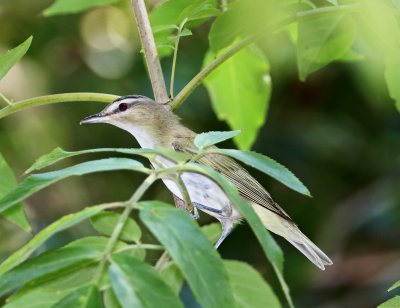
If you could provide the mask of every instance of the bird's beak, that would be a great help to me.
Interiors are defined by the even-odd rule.
[[[98,114],[91,115],[87,117],[80,121],[81,126],[83,124],[97,123],[101,123],[104,122],[104,115],[100,113],[96,113]]]

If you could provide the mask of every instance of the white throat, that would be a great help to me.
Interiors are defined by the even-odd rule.
[[[145,127],[141,127],[134,125],[131,123],[115,122],[109,123],[112,124],[130,133],[138,142],[141,148],[153,149],[157,146],[160,146],[157,142],[157,140]]]

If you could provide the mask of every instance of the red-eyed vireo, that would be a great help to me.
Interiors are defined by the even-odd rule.
[[[184,149],[195,149],[194,140],[196,134],[181,124],[178,117],[163,105],[141,95],[129,95],[116,100],[99,113],[88,117],[81,121],[81,124],[92,123],[106,123],[111,124],[127,131],[134,136],[142,148],[154,149],[160,147],[192,153]],[[249,202],[267,229],[285,238],[299,250],[320,269],[324,270],[326,265],[331,265],[333,261],[302,233],[294,222],[278,204],[274,202],[269,194],[246,170],[233,160],[226,156],[215,154],[207,154],[196,162],[206,165],[223,174],[236,186],[241,196]],[[190,172],[184,172],[181,177],[194,207],[218,219],[222,226],[222,234],[214,247],[218,247],[231,231],[234,224],[241,220],[241,215],[222,190],[213,180],[201,174]],[[168,188],[181,203],[185,199],[177,183],[170,179],[162,179]],[[176,163],[162,157],[157,157],[158,161],[167,166],[171,166]],[[159,164],[152,162],[154,168],[159,168]]]

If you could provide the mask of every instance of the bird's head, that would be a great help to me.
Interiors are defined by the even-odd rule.
[[[163,105],[147,97],[139,95],[128,95],[117,99],[106,107],[101,112],[87,117],[80,122],[81,124],[98,123],[104,123],[111,124],[127,131],[134,136],[142,147],[153,148],[154,146],[161,145],[168,140],[176,127],[180,125],[178,117]]]

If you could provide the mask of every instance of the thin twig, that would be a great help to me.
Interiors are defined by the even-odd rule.
[[[143,48],[148,70],[151,83],[156,101],[160,103],[165,103],[169,101],[161,66],[154,38],[145,4],[143,0],[132,0],[132,5],[135,17],[136,23],[138,28],[141,41],[141,44]]]
[[[57,94],[37,97],[16,102],[11,105],[7,106],[0,110],[0,119],[23,109],[31,107],[44,105],[56,103],[71,102],[79,102],[83,101],[94,102],[98,102],[109,103],[119,97],[117,96],[108,94],[96,93],[65,93],[61,94]]]
[[[13,104],[10,100],[1,93],[0,94],[0,99],[1,99],[8,105],[12,106]]]
[[[175,42],[173,57],[171,72],[170,85],[170,99],[173,99],[174,97],[174,83],[176,66],[178,49],[179,48],[179,44],[182,31],[187,21],[187,18],[185,18],[180,25],[178,29],[177,36]]]

